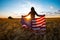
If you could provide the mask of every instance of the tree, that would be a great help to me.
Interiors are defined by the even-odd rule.
[[[10,15],[8,18],[9,19],[13,19]]]

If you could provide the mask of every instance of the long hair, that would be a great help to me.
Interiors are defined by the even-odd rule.
[[[35,11],[34,7],[31,7],[31,11]]]

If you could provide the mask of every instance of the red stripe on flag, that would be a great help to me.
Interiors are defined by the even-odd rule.
[[[45,27],[46,23],[47,22],[44,22],[40,24],[33,24],[32,27]]]
[[[45,20],[44,18],[43,20],[41,20],[35,23],[39,24],[43,23]]]
[[[46,18],[44,17],[39,17],[41,18],[36,18],[36,21],[40,21]]]
[[[47,23],[45,22],[44,22],[40,24],[37,24],[37,26],[41,26]]]
[[[32,24],[40,24],[46,21],[44,20],[46,19],[44,19],[40,21],[34,23],[33,21]]]
[[[44,16],[40,16],[40,18],[36,18],[33,20],[32,21],[32,27],[46,27],[46,20]]]

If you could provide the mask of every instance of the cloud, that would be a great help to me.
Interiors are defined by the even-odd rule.
[[[32,3],[28,1],[26,1],[26,3],[22,5],[21,6],[21,10],[22,8],[21,12],[24,11],[24,13],[28,13],[29,12],[31,7],[34,7],[38,14],[41,14],[39,13],[43,11],[42,5],[40,4]]]
[[[50,6],[50,9],[53,10],[55,8],[52,6]]]

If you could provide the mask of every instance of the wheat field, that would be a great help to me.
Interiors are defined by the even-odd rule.
[[[0,40],[60,40],[60,18],[46,18],[46,27],[47,25],[46,30],[46,34],[44,36],[40,35],[37,34],[37,35],[33,32],[32,32],[28,29],[26,29],[22,28],[21,21],[20,23],[20,18],[9,19],[5,18],[0,18]]]

